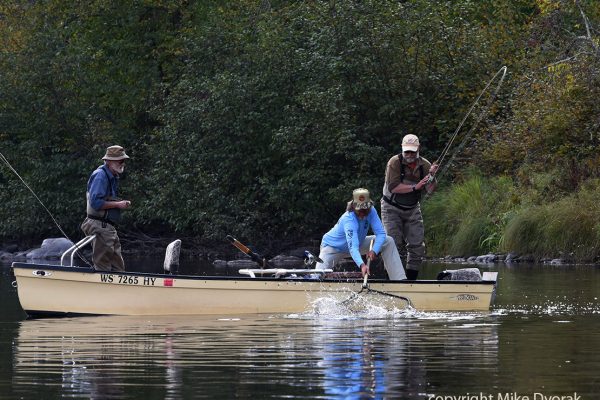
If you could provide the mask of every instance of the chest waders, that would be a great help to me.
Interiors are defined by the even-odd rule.
[[[405,210],[414,208],[418,204],[421,199],[421,195],[422,195],[420,190],[414,190],[407,193],[392,193],[390,197],[386,196],[383,196],[383,200],[387,203],[395,207]],[[406,173],[406,166],[403,162],[403,157],[401,153],[398,156],[400,163],[401,168],[400,173],[400,182],[403,183],[405,179]],[[419,174],[418,181],[422,180],[425,175],[422,163],[418,168]]]
[[[90,202],[90,196],[89,192],[86,193],[87,201],[87,217],[91,219],[98,220],[102,222],[102,226],[104,227],[108,224],[115,226],[121,221],[121,210],[117,208],[113,208],[104,210],[96,210],[91,207]],[[104,166],[101,169],[105,175],[108,183],[106,192],[108,193],[104,198],[105,201],[116,201],[120,200],[119,198],[112,196],[113,192],[113,187],[109,175]],[[116,195],[116,191],[114,194]]]

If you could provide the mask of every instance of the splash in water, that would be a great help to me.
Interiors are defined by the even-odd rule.
[[[541,304],[516,305],[504,306],[494,310],[494,315],[520,314],[535,315],[546,315],[550,316],[557,315],[566,315],[570,316],[579,315],[587,315],[600,314],[600,303],[596,302],[578,303],[574,303],[562,301],[548,301]]]

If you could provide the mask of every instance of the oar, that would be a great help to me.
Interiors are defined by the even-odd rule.
[[[368,278],[368,274],[365,274],[363,281],[362,289],[363,288],[368,288],[368,283],[367,285]],[[370,273],[370,268],[371,258],[367,256],[367,266]],[[372,251],[374,243],[374,239],[372,239],[370,243],[369,250],[369,252]]]
[[[266,259],[260,255],[254,252],[249,248],[230,235],[225,236],[234,246],[247,255],[255,262],[259,264],[263,268],[269,266],[269,265]]]

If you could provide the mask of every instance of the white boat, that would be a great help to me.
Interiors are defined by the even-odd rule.
[[[12,263],[20,304],[29,317],[91,315],[222,315],[274,313],[299,313],[310,310],[314,302],[324,297],[344,303],[361,296],[377,295],[377,301],[392,307],[412,307],[421,311],[458,311],[489,310],[495,296],[497,272],[485,272],[482,279],[477,281],[433,280],[400,281],[370,280],[365,288],[360,278],[328,277],[327,273],[332,270],[318,271],[314,269],[243,269],[238,272],[247,276],[230,277],[226,276],[198,276],[128,272],[121,273],[96,271],[90,268],[74,267],[72,254],[69,266],[22,263]],[[171,264],[166,258],[165,265]]]

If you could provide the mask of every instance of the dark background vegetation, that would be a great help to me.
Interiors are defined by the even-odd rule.
[[[434,1],[277,1],[109,0],[81,2],[62,0],[31,1],[3,0],[0,6],[0,150],[74,238],[80,238],[79,225],[85,214],[85,183],[109,144],[121,144],[131,156],[121,194],[134,202],[123,223],[126,237],[185,237],[188,244],[218,245],[227,233],[270,249],[317,239],[335,223],[355,187],[368,187],[379,199],[386,161],[400,150],[401,137],[408,132],[420,136],[425,158],[435,160],[478,94],[503,64],[509,68],[505,82],[485,118],[457,150],[451,150],[438,193],[423,202],[430,255],[467,255],[490,251],[515,251],[539,256],[568,256],[583,260],[597,258],[600,240],[599,177],[600,5],[594,0]],[[14,175],[3,165],[0,169],[0,237],[2,242],[34,243],[43,237],[57,236],[57,227]],[[468,132],[481,107],[461,132]]]

